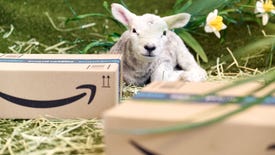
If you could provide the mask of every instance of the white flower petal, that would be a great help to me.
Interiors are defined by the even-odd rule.
[[[267,14],[263,14],[262,19],[262,24],[265,25],[267,24],[269,19],[269,15],[266,13]]]
[[[270,11],[272,12],[271,13],[275,14],[275,9]]]
[[[216,8],[213,13],[214,13],[215,16],[219,15],[218,14],[218,10]]]
[[[210,33],[214,31],[209,25],[206,25],[204,28],[205,32]]]
[[[261,2],[257,1],[255,9],[255,13],[264,13],[265,11],[263,6],[263,2]]]
[[[221,30],[223,30],[227,28],[228,27],[224,24],[223,23]]]
[[[216,21],[214,22],[219,22],[215,20],[218,20],[216,19],[218,15],[218,11],[216,8],[214,11],[209,13],[206,19],[206,24],[204,28],[205,32],[210,33],[214,32],[215,35],[219,38],[221,37],[220,33],[217,29],[216,26],[212,26],[210,23],[214,20]],[[222,27],[221,29],[225,29],[228,27],[223,23],[222,22]],[[218,29],[220,30],[220,28]]]
[[[215,35],[219,38],[220,38],[220,34],[219,31],[214,31]]]
[[[218,14],[218,10],[216,8],[214,11],[209,13],[206,20],[207,22],[208,23],[215,19],[216,19],[216,18]]]
[[[255,16],[257,17],[261,17],[265,14],[259,14],[257,15]]]
[[[216,15],[212,12],[210,12],[207,17],[206,22],[208,23],[215,19],[217,16],[218,15]]]

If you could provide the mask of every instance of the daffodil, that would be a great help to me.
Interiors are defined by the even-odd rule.
[[[206,24],[204,28],[205,30],[205,32],[210,33],[214,32],[215,35],[219,38],[220,38],[220,31],[227,28],[227,27],[223,22],[223,17],[222,17],[218,15],[218,11],[216,8],[214,11],[209,13],[206,20]]]
[[[259,0],[261,1],[257,1],[256,4],[255,13],[259,13],[259,15],[257,16],[262,17],[262,24],[265,25],[268,23],[269,17],[269,13],[271,13],[275,14],[275,8],[273,4],[272,0]]]

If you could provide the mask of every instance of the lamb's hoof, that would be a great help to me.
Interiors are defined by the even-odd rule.
[[[202,69],[198,69],[198,70],[185,71],[185,72],[181,74],[181,79],[179,80],[190,82],[198,82],[205,81],[207,79],[207,75],[206,71]]]

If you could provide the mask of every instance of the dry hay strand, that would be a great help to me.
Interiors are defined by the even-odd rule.
[[[13,155],[18,154],[38,155],[69,154],[103,154],[104,145],[102,141],[103,135],[103,131],[102,122],[98,120],[92,120],[78,119],[70,120],[72,119],[61,120],[57,119],[37,118],[39,119],[22,120],[18,120],[0,119],[0,126],[1,124],[0,133],[0,154],[9,154]]]
[[[221,63],[220,58],[217,58],[216,63],[216,65],[211,67],[208,73],[209,76],[208,81],[220,81],[220,80],[224,81],[231,80],[229,81],[240,79],[250,77],[259,74],[263,74],[263,72],[256,68],[251,68],[247,66],[249,60],[252,57],[246,58],[246,62],[244,66],[240,65],[240,64],[235,57],[232,51],[227,47],[226,49],[229,53],[231,57],[233,62],[228,65],[224,62],[222,62]],[[232,69],[236,71],[233,72],[229,71]]]

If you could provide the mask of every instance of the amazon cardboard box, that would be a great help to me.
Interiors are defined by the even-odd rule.
[[[103,112],[108,109],[117,105],[120,99],[121,73],[121,55],[102,54],[98,55],[83,55],[49,54],[0,54],[0,118],[33,118],[45,116],[60,118],[93,118],[100,117]]]
[[[107,155],[275,155],[275,100],[274,93],[265,100],[262,101],[263,105],[256,105],[247,109],[248,105],[253,103],[268,92],[274,91],[275,83],[251,96],[242,98],[243,103],[239,104],[223,104],[237,101],[239,96],[245,95],[262,84],[254,82],[242,85],[231,89],[225,90],[218,94],[210,94],[203,98],[196,96],[218,89],[226,84],[222,82],[189,83],[173,82],[154,82],[146,87],[131,100],[126,101],[113,109],[107,111],[104,115],[106,151]],[[168,129],[173,126],[173,130]],[[239,111],[243,112],[237,113]]]

